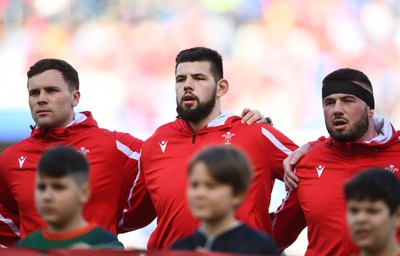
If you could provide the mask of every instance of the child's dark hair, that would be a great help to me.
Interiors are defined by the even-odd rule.
[[[61,177],[70,176],[80,185],[88,180],[89,168],[89,164],[86,158],[74,148],[66,146],[55,146],[45,151],[41,157],[39,163],[37,171],[40,176],[45,176],[57,178]]]
[[[346,201],[353,200],[361,201],[364,200],[368,200],[375,201],[382,200],[386,203],[390,210],[390,214],[393,214],[400,206],[400,182],[399,178],[392,173],[387,171],[383,168],[373,168],[362,172],[345,184],[344,189],[345,193]]]
[[[206,166],[211,177],[222,184],[228,184],[232,186],[234,194],[237,195],[246,191],[251,181],[252,168],[245,154],[238,149],[232,147],[222,146],[212,146],[200,151],[190,163],[188,169],[188,174],[190,175],[193,169],[194,165],[201,162]]]

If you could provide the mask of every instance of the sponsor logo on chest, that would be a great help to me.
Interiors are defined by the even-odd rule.
[[[19,167],[21,170],[27,157],[25,156],[20,156],[19,158],[18,156]]]
[[[321,165],[320,165],[316,167],[316,169],[318,177],[319,178],[324,170],[325,166]]]
[[[160,142],[159,145],[161,149],[162,153],[165,153],[166,148],[168,143],[168,141],[164,141],[164,140]]]

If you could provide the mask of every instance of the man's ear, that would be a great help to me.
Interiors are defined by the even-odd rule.
[[[73,97],[72,102],[72,106],[75,107],[78,105],[80,98],[80,91],[78,90],[74,90],[72,94]]]
[[[216,95],[218,98],[223,96],[228,92],[229,88],[229,84],[227,80],[225,79],[220,79],[217,83],[217,90]]]
[[[373,109],[369,107],[367,108],[369,108],[368,112],[368,116],[371,117],[375,116],[374,115],[374,109]]]

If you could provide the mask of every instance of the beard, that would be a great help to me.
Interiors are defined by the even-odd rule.
[[[180,105],[177,98],[177,106],[176,110],[180,118],[186,121],[191,122],[198,122],[206,118],[211,113],[214,108],[216,104],[216,87],[210,98],[204,102],[200,102],[199,98],[197,96],[193,95],[198,105],[196,108],[192,109],[185,109],[182,105],[181,103]]]
[[[360,119],[353,124],[350,128],[349,130],[343,131],[334,130],[332,126],[331,126],[326,122],[325,122],[328,132],[333,139],[339,142],[352,142],[358,140],[365,134],[369,127],[368,110],[365,110]]]

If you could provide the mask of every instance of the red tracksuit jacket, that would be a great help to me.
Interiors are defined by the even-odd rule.
[[[133,229],[145,226],[155,218],[155,213],[150,198],[145,189],[143,181],[138,171],[138,162],[142,141],[126,133],[114,132],[99,127],[90,112],[83,112],[76,115],[74,124],[65,128],[53,129],[33,129],[31,136],[6,149],[0,157],[0,244],[11,245],[18,239],[42,227],[44,223],[35,210],[34,199],[34,183],[38,161],[43,151],[55,145],[59,144],[72,146],[86,156],[90,165],[90,173],[89,177],[92,192],[90,200],[84,208],[84,216],[88,221],[95,222],[104,228],[116,234],[118,223],[122,223],[123,211],[130,196],[131,211],[136,217],[129,226]]]
[[[201,130],[194,132],[186,122],[180,119],[162,126],[143,144],[140,162],[140,168],[144,174],[147,188],[151,196],[158,218],[157,226],[150,238],[148,245],[148,249],[161,248],[166,248],[177,239],[192,234],[198,226],[198,221],[191,216],[187,203],[186,195],[187,179],[187,164],[194,154],[206,146],[222,144],[228,144],[241,148],[249,157],[254,169],[253,180],[243,204],[237,209],[237,217],[245,223],[254,228],[270,233],[272,229],[268,213],[272,188],[275,178],[283,179],[283,167],[282,162],[292,150],[298,148],[293,142],[280,132],[268,124],[255,124],[249,125],[241,124],[241,118],[225,112],[218,117]]]
[[[339,143],[330,138],[314,145],[306,155],[296,166],[296,174],[300,180],[298,191],[291,192],[278,210],[273,214],[274,238],[281,247],[285,248],[292,244],[304,227],[308,226],[308,238],[309,244],[305,255],[341,255],[345,256],[358,254],[359,250],[353,242],[347,229],[346,218],[346,208],[343,187],[347,181],[361,171],[371,167],[383,167],[399,176],[400,160],[400,132],[396,132],[389,122],[382,118],[375,117],[375,126],[381,134],[369,142]]]

